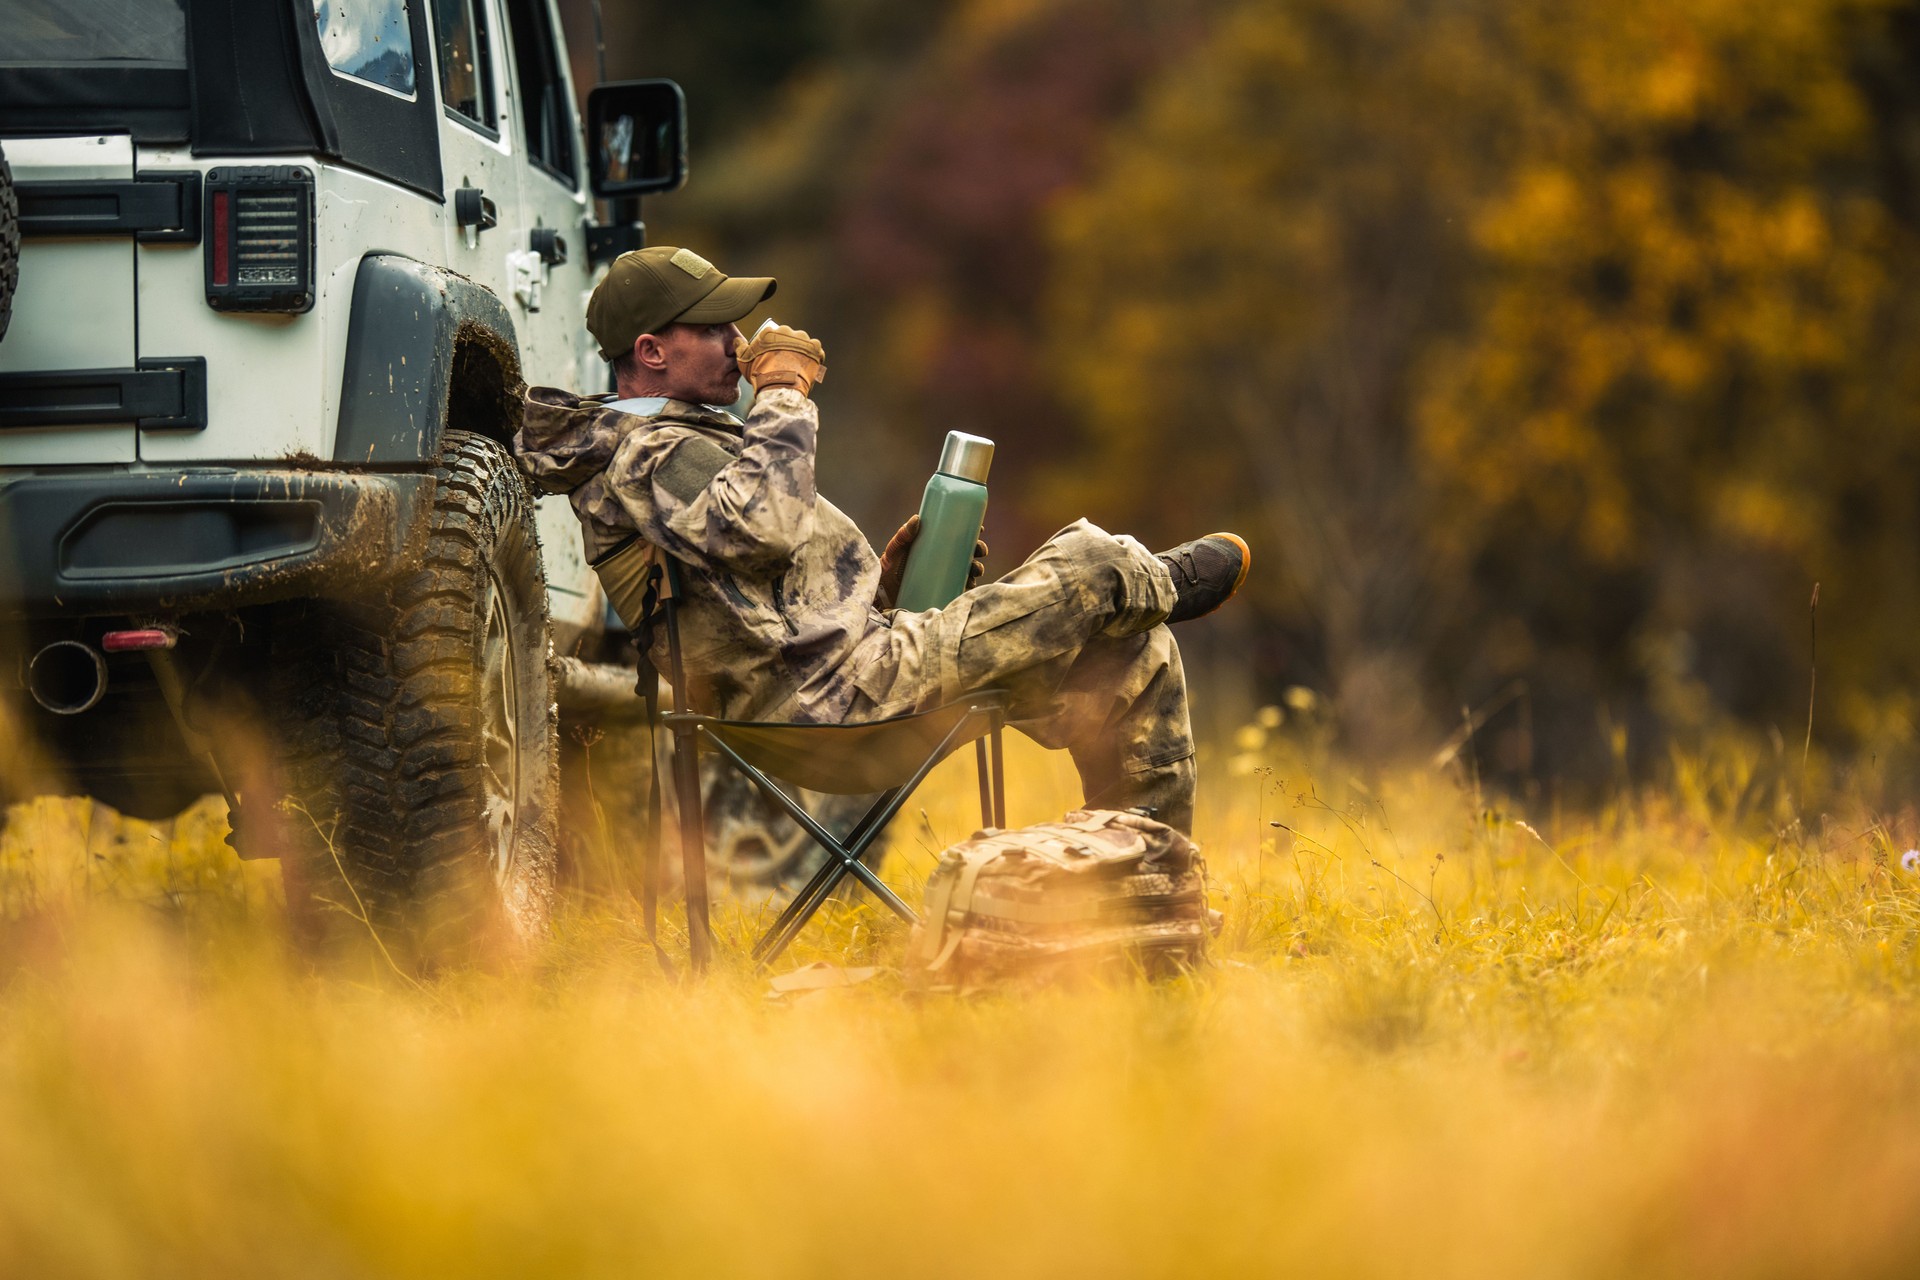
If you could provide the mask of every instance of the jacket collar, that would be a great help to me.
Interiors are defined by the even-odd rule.
[[[604,407],[627,415],[716,427],[738,435],[743,429],[744,423],[723,407],[700,405],[662,397],[635,397],[624,399],[608,399],[602,402]]]

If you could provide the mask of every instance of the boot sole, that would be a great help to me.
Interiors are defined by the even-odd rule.
[[[1224,604],[1240,594],[1240,583],[1246,580],[1246,571],[1254,567],[1254,550],[1246,544],[1246,540],[1237,533],[1208,533],[1208,537],[1222,537],[1240,549],[1240,572],[1219,602],[1204,614],[1194,614],[1194,618],[1206,618],[1206,614],[1219,611],[1219,604]]]
[[[1229,541],[1239,548],[1242,562],[1240,570],[1227,596],[1228,600],[1238,591],[1247,578],[1251,564],[1251,550],[1247,543],[1237,535],[1226,532],[1218,532],[1207,536],[1220,538]]]

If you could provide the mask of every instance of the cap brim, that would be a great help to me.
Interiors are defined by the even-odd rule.
[[[776,292],[777,284],[775,278],[748,278],[734,277],[728,279],[701,300],[674,318],[674,323],[695,324],[718,324],[735,322],[744,318]]]

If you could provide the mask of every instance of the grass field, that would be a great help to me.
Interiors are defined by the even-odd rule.
[[[909,998],[895,973],[849,989],[778,1000],[736,960],[695,988],[664,979],[628,904],[611,892],[570,892],[550,945],[519,970],[415,981],[377,966],[316,975],[282,943],[275,867],[231,860],[217,808],[151,828],[69,801],[18,807],[0,853],[0,1276],[1052,1275],[1897,1275],[1920,1269],[1920,875],[1900,866],[1911,832],[1839,791],[1820,815],[1797,813],[1790,769],[1735,750],[1675,763],[1668,783],[1586,816],[1554,815],[1484,796],[1462,769],[1359,778],[1296,738],[1254,727],[1205,762],[1201,831],[1226,924],[1211,971],[1153,989],[1129,984],[964,1001]],[[970,830],[971,773],[947,765],[887,865],[913,897],[939,846]],[[905,939],[887,917],[847,904],[809,933],[793,961],[896,964]],[[1059,811],[1073,796],[1064,759],[1020,751],[1010,783],[1016,821]]]

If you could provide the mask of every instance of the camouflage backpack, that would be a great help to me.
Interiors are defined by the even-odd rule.
[[[927,885],[925,923],[916,930],[908,955],[908,973],[925,987],[963,992],[1007,982],[1042,980],[1068,973],[1141,971],[1155,977],[1203,962],[1213,917],[1207,907],[1204,863],[1191,841],[1170,827],[1134,812],[1082,809],[1059,821],[1010,830],[987,829],[945,851]]]

